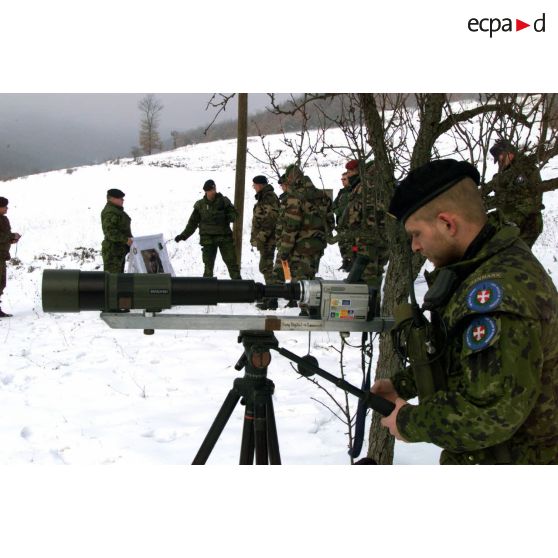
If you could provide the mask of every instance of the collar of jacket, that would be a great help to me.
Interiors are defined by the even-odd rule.
[[[255,193],[255,199],[258,201],[266,194],[270,192],[274,192],[273,186],[269,185],[271,184],[266,184],[260,191]]]
[[[212,204],[219,200],[219,199],[223,197],[224,196],[220,193],[216,193],[215,197],[213,200],[209,200],[209,199],[205,194],[204,197],[203,196],[202,201],[208,204]]]
[[[113,208],[120,211],[124,211],[124,210],[123,206],[119,206],[109,201],[107,201],[107,206],[111,208]]]
[[[358,175],[354,175],[350,177],[349,178],[349,186],[350,190],[354,190],[358,185],[360,182],[360,176]]]
[[[463,257],[458,262],[436,269],[431,272],[425,272],[425,277],[429,286],[431,286],[442,269],[446,269],[454,272],[458,276],[459,281],[455,288],[468,276],[484,262],[495,254],[513,244],[519,237],[519,229],[514,225],[506,222],[501,212],[496,211],[489,214],[487,223],[467,249]]]

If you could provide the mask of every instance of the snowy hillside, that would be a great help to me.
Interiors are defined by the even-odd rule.
[[[102,236],[99,217],[107,189],[118,187],[126,193],[125,208],[131,217],[134,236],[162,233],[167,241],[183,230],[195,201],[202,197],[202,182],[212,177],[219,191],[233,199],[236,141],[222,141],[183,148],[142,159],[142,165],[130,160],[47,173],[0,183],[0,194],[10,199],[9,214],[12,230],[23,234],[8,268],[8,283],[1,306],[15,317],[0,321],[0,406],[4,412],[0,428],[0,464],[43,463],[90,464],[113,463],[136,464],[188,464],[192,460],[235,377],[242,375],[233,368],[242,352],[235,331],[159,331],[149,338],[138,331],[110,330],[94,311],[77,314],[44,314],[41,307],[40,286],[43,269],[70,269],[93,270],[103,268],[99,252]],[[274,401],[282,459],[285,464],[349,464],[345,426],[323,405],[329,401],[318,388],[295,373],[287,360],[275,353],[268,372],[276,387]],[[339,375],[338,334],[277,332],[277,338],[283,347],[303,356],[309,349],[324,369]],[[243,278],[264,281],[258,270],[258,257],[249,245],[250,221],[254,193],[250,185],[252,176],[266,173],[266,169],[248,157],[242,272]],[[558,277],[555,249],[557,242],[556,215],[558,200],[553,192],[545,195],[545,231],[533,250],[554,277]],[[186,242],[166,244],[177,276],[201,276],[203,268],[197,234]],[[242,422],[241,408],[236,409],[208,463],[233,464],[238,461]],[[306,171],[316,185],[339,190],[344,161],[331,155],[319,167],[311,166]],[[397,443],[395,463],[437,463],[439,449],[425,444],[409,445]],[[251,304],[223,305],[216,307],[181,308],[176,311],[218,314],[255,314],[260,312]],[[318,274],[325,279],[342,278],[337,246],[328,246]],[[359,384],[360,352],[350,348],[345,351],[349,381]],[[229,278],[219,255],[215,270],[218,278]],[[558,175],[556,164],[545,171],[545,177]],[[255,152],[261,149],[254,138],[248,145]],[[296,308],[278,312],[297,314]],[[359,334],[350,340],[358,345]]]

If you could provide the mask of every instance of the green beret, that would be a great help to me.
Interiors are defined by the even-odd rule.
[[[465,161],[458,161],[451,159],[432,161],[412,171],[401,181],[397,184],[387,212],[403,223],[413,213],[441,194],[449,189],[464,178],[470,178],[478,185],[480,181],[480,174],[474,166]]]

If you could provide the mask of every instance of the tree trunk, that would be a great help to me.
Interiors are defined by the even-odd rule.
[[[402,226],[390,217],[385,225],[390,248],[389,262],[384,283],[382,302],[382,315],[392,316],[395,306],[408,299],[410,284],[414,280],[424,261],[423,257],[415,256],[410,258],[407,239]],[[387,204],[392,196],[394,185],[394,169],[388,155],[388,151],[384,138],[384,129],[374,96],[369,94],[362,94],[360,99],[370,144],[378,167],[376,187],[380,189],[379,198]],[[433,95],[425,97],[422,109],[423,113],[411,164],[413,169],[428,161],[436,138],[445,95]],[[381,416],[374,412],[370,429],[368,456],[380,464],[389,464],[393,462],[394,439],[380,423]],[[376,372],[376,379],[392,377],[401,365],[398,357],[394,350],[390,334],[385,334],[380,337],[380,350]],[[387,206],[381,209],[387,210]]]
[[[246,168],[247,138],[248,108],[248,93],[238,93],[238,117],[237,140],[237,152],[236,167],[235,188],[234,205],[238,212],[238,216],[234,226],[233,235],[238,263],[241,265],[242,251],[242,240],[245,192]]]

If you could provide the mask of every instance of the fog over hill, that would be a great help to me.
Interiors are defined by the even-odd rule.
[[[0,94],[0,179],[87,164],[92,164],[130,155],[131,148],[138,144],[138,134],[141,115],[137,105],[144,93],[124,94]],[[175,130],[187,130],[206,125],[213,119],[216,109],[205,110],[211,96],[210,92],[195,94],[155,94],[164,107],[160,115],[160,135],[166,146],[170,146],[170,131]],[[251,112],[262,110],[267,102],[266,94],[249,94],[249,108]],[[236,103],[232,102],[220,119],[236,118]]]

